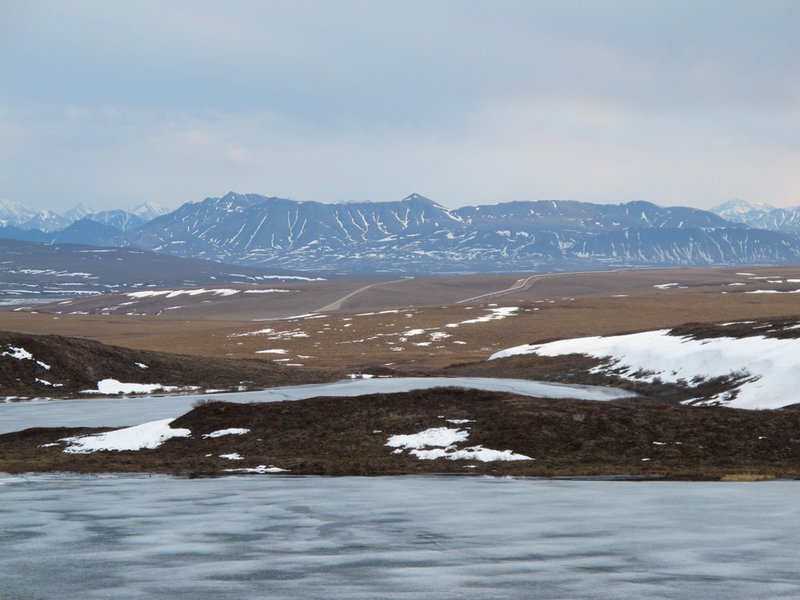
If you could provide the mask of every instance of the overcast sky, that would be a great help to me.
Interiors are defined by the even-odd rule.
[[[606,203],[639,200],[707,208],[736,197],[781,206],[800,205],[800,7],[799,1],[465,1],[156,1],[0,0],[0,198],[61,212],[82,201],[98,210],[129,207],[148,200],[171,207],[232,191],[328,202],[347,200],[395,201],[415,191],[446,206],[557,198]]]

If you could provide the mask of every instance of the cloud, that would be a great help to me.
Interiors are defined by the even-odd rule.
[[[0,159],[0,196],[48,208],[64,209],[80,200],[104,209],[151,200],[172,206],[233,190],[326,201],[342,198],[396,199],[414,190],[449,205],[554,197],[603,202],[637,199],[708,207],[736,196],[778,205],[799,204],[800,107],[800,43],[795,31],[800,9],[794,2],[692,2],[648,3],[623,1],[481,2],[227,2],[113,3],[75,0],[70,2],[4,2],[5,29],[0,30]]]

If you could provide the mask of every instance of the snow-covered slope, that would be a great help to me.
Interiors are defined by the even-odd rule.
[[[90,214],[86,218],[110,227],[113,227],[120,231],[125,231],[143,225],[147,220],[135,214],[118,209],[117,210],[101,211]]]
[[[27,221],[36,215],[36,211],[19,203],[8,200],[4,200],[0,199],[0,226],[4,227],[9,226],[17,226]]]
[[[769,213],[777,208],[766,204],[753,204],[740,199],[737,198],[711,208],[709,211],[729,221],[740,223],[748,223],[752,216],[758,213]]]
[[[63,216],[70,224],[83,218],[93,213],[93,209],[83,203],[79,203],[79,204],[64,213]]]
[[[743,200],[735,199],[715,207],[709,211],[732,222],[741,223],[754,228],[794,234],[800,234],[800,207],[776,208],[766,204],[751,204]]]
[[[135,207],[128,212],[138,217],[144,222],[149,221],[159,216],[165,215],[171,213],[172,209],[153,203],[149,201]]]
[[[800,324],[783,324],[768,330],[769,324],[763,327],[764,335],[697,337],[689,335],[676,335],[668,329],[618,336],[569,339],[544,344],[519,346],[495,353],[489,360],[524,354],[536,354],[540,356],[559,356],[571,354],[582,354],[606,361],[593,369],[594,373],[607,373],[632,381],[652,382],[657,379],[665,383],[680,383],[691,386],[716,378],[730,378],[736,382],[733,390],[703,400],[700,404],[719,404],[734,408],[757,409],[774,409],[800,403],[800,339],[794,335],[800,335]],[[740,324],[722,324],[721,328]]]
[[[29,230],[36,229],[48,233],[58,231],[67,227],[71,224],[67,219],[49,210],[41,211],[25,222],[19,225],[20,229],[25,230]]]

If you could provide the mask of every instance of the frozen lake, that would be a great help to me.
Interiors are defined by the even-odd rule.
[[[189,480],[158,476],[84,476],[43,474],[19,476],[0,475],[0,592],[2,599],[264,599],[269,598],[372,599],[708,599],[800,598],[800,505],[796,502],[799,482],[781,481],[749,483],[578,481],[438,477],[334,478],[260,476]]]
[[[290,401],[319,396],[350,396],[374,393],[388,393],[443,386],[459,386],[498,391],[505,391],[545,398],[573,398],[604,401],[633,396],[630,392],[618,388],[574,385],[523,380],[486,378],[383,378],[347,380],[326,384],[271,388],[257,391],[236,393],[135,396],[116,398],[90,398],[86,399],[0,403],[0,434],[21,430],[31,427],[81,426],[98,427],[102,426],[117,427],[134,425],[181,415],[189,411],[197,399],[210,398],[234,402],[257,402]]]

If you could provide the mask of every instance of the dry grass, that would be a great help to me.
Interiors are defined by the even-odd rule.
[[[734,473],[726,474],[720,477],[720,481],[733,482],[753,482],[774,479],[777,477],[773,474],[755,473],[751,473]]]

